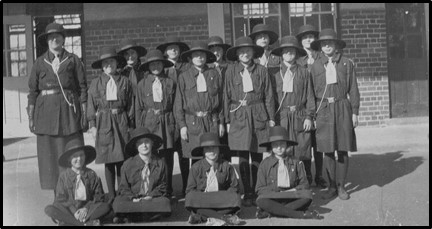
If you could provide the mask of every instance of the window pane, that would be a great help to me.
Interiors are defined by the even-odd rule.
[[[19,58],[21,61],[26,60],[26,51],[20,51],[19,54],[20,55]]]
[[[307,12],[320,12],[320,6],[319,8],[320,3],[306,3],[306,6]],[[311,5],[308,5],[309,4]]]
[[[18,41],[19,45],[18,48],[21,49],[25,49],[26,47],[26,41],[25,34],[19,34],[18,39],[19,39],[19,43]]]
[[[18,62],[12,62],[11,65],[11,73],[12,77],[16,77],[19,76],[18,69]]]
[[[321,3],[321,11],[332,11],[332,3]]]
[[[18,61],[19,59],[18,52],[16,51],[14,51],[10,53],[11,59],[11,61]]]
[[[27,74],[27,63],[25,62],[19,62],[19,76],[26,76]]]
[[[18,35],[10,35],[10,48],[11,50],[15,50],[18,49]]]
[[[422,43],[421,35],[410,35],[412,36],[407,36],[407,54],[408,58],[422,58],[423,54]]]
[[[242,36],[246,36],[250,33],[249,32],[247,28],[247,23],[246,19],[242,18],[235,18],[234,23],[234,39],[238,39],[237,38]]]
[[[233,9],[233,13],[235,17],[236,16],[243,15],[243,5],[245,4],[241,3],[233,3],[232,5]]]
[[[291,35],[295,35],[301,26],[304,25],[304,18],[302,17],[291,17]]]
[[[321,30],[324,29],[328,28],[335,29],[334,26],[334,19],[332,14],[324,14],[322,15],[321,16]],[[318,26],[317,28],[319,28]]]
[[[280,36],[279,25],[280,25],[279,18],[278,16],[274,16],[270,17],[266,17],[265,20],[265,24],[269,25],[270,29],[275,32]]]
[[[405,48],[404,39],[403,35],[397,34],[390,34],[389,37],[389,45],[390,59],[403,59],[404,57],[404,50]]]
[[[316,27],[317,28],[319,28],[319,18],[318,20],[319,15],[317,14],[313,14],[315,15],[306,16],[306,24],[310,24]],[[297,29],[299,28],[295,28]],[[298,30],[294,30],[296,31]]]
[[[268,9],[269,7],[269,13],[272,14],[279,14],[279,8],[280,4],[278,3],[267,3],[269,4]]]
[[[249,19],[250,21],[250,30],[248,31],[251,31],[247,34],[250,34],[254,27],[259,24],[263,24],[264,23],[264,19],[261,17],[257,18],[253,18]]]
[[[406,27],[408,32],[421,32],[422,24],[422,18],[424,18],[423,11],[422,9],[419,9],[417,5],[420,3],[414,3],[409,5],[412,7],[408,10],[408,8],[405,12],[405,21]]]
[[[25,32],[25,25],[15,24],[17,25],[10,25],[9,28],[9,33],[21,33]]]

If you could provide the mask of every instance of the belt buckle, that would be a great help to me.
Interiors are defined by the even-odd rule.
[[[161,111],[160,109],[153,109],[153,111],[155,115],[159,115]]]
[[[119,114],[118,109],[111,109],[111,113],[114,114],[118,114],[118,112]]]
[[[289,110],[292,112],[296,111],[296,106],[289,106]]]
[[[239,100],[241,106],[247,106],[247,100]]]
[[[335,102],[335,98],[333,97],[329,97],[327,99],[329,104],[330,103],[334,103]]]

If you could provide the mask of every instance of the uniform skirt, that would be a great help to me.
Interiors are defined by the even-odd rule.
[[[281,111],[280,117],[281,115],[280,125],[287,129],[289,135],[289,139],[296,141],[299,145],[294,146],[294,156],[299,160],[311,160],[311,131],[305,132],[303,126],[305,118],[304,111],[296,111],[292,112],[287,109]]]
[[[170,201],[168,198],[164,197],[157,197],[150,200],[142,200],[138,202],[133,202],[129,197],[125,196],[119,196],[117,197],[116,197],[113,203],[113,208],[115,213],[124,213],[157,212],[171,212],[171,208]]]

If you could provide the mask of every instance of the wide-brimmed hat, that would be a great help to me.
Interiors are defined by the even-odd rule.
[[[298,33],[295,35],[298,40],[300,43],[301,45],[301,40],[304,35],[307,34],[312,34],[317,38],[318,38],[319,32],[315,27],[315,26],[309,24],[305,24],[299,28]]]
[[[323,29],[319,34],[319,39],[311,43],[311,48],[316,50],[320,50],[321,47],[320,46],[321,42],[327,40],[331,40],[335,41],[338,49],[343,49],[346,45],[346,43],[342,40],[338,39],[337,36],[336,32],[332,29]]]
[[[149,64],[152,62],[157,61],[161,61],[163,64],[163,68],[165,68],[170,67],[174,65],[171,61],[165,59],[164,56],[160,50],[156,49],[150,51],[145,58],[145,62],[142,63],[139,67],[139,71],[145,71],[149,69]],[[144,60],[144,58],[140,59],[143,60]]]
[[[135,41],[130,39],[125,39],[121,40],[119,45],[120,49],[119,48],[118,54],[124,56],[124,54],[127,50],[132,49],[136,51],[138,55],[138,58],[146,55],[147,53],[147,49],[141,46],[137,45]]]
[[[71,167],[71,165],[70,156],[74,154],[76,152],[80,150],[83,150],[85,154],[85,165],[89,164],[95,160],[96,156],[96,151],[94,147],[93,146],[85,145],[84,144],[83,140],[79,139],[74,139],[66,143],[65,148],[65,152],[59,157],[58,162],[60,166],[65,167]]]
[[[229,147],[226,145],[221,144],[219,138],[218,134],[209,132],[205,133],[200,136],[200,146],[194,148],[191,153],[192,156],[203,156],[203,148],[206,147],[217,147],[221,148],[221,152],[229,150]]]
[[[151,133],[147,128],[143,127],[138,127],[130,132],[131,137],[129,141],[126,145],[125,147],[125,151],[129,156],[133,156],[137,154],[138,152],[136,145],[135,145],[138,140],[144,138],[148,138],[152,140],[153,142],[153,149],[151,150],[158,149],[162,144],[162,139],[158,136],[156,135]]]
[[[269,42],[269,46],[270,45],[277,41],[279,36],[278,35],[276,32],[272,31],[269,25],[263,24],[258,24],[254,26],[254,27],[251,34],[248,36],[251,37],[253,41],[255,41],[255,37],[260,34],[263,33],[268,35],[270,40]]]
[[[226,53],[227,49],[231,47],[231,45],[227,44],[224,43],[222,38],[218,36],[213,36],[208,39],[208,47],[209,51],[212,47],[219,47],[223,48],[224,51],[222,52]]]
[[[188,50],[189,50],[189,47],[186,43],[182,42],[181,41],[179,37],[171,36],[167,37],[166,36],[165,42],[162,44],[156,47],[156,49],[160,50],[161,52],[165,54],[165,51],[168,46],[173,45],[178,45],[180,50],[180,54]]]
[[[249,37],[239,37],[235,42],[235,46],[232,47],[227,50],[226,56],[228,60],[234,61],[238,59],[238,57],[236,53],[238,49],[242,48],[243,47],[249,47],[253,48],[254,52],[254,56],[253,59],[257,58],[262,56],[264,52],[264,48],[254,44],[251,38]]]
[[[114,47],[102,47],[100,50],[100,52],[99,59],[92,63],[91,67],[94,69],[98,69],[102,68],[102,61],[111,58],[113,58],[117,60],[117,68],[119,69],[125,66],[126,64],[126,59],[122,56],[118,54],[117,53]]]
[[[269,141],[262,143],[258,146],[263,147],[271,147],[271,143],[277,141],[285,141],[287,142],[287,146],[292,146],[297,145],[299,144],[295,141],[289,139],[287,130],[284,127],[280,126],[274,126],[276,127],[271,127],[269,131]]]
[[[297,51],[297,57],[299,57],[307,55],[306,51],[300,46],[296,37],[292,36],[286,36],[281,39],[281,43],[279,47],[272,50],[271,53],[277,56],[281,56],[284,48],[295,48]]]
[[[212,63],[216,61],[216,56],[208,49],[207,44],[206,42],[202,41],[193,41],[189,50],[182,53],[180,57],[182,61],[187,62],[188,62],[188,57],[190,57],[193,52],[198,51],[204,52],[206,55],[206,63]]]
[[[63,26],[64,25],[60,24],[54,22],[49,24],[48,24],[45,29],[45,33],[40,34],[37,39],[38,43],[43,46],[47,46],[47,39],[48,35],[54,33],[58,33],[62,35],[65,38],[66,31]]]

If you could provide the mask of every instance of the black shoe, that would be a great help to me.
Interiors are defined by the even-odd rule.
[[[317,187],[326,188],[327,186],[327,184],[324,178],[322,177],[317,177],[319,178],[315,178],[315,182]]]
[[[189,215],[188,223],[191,224],[199,224],[205,222],[202,219],[201,215],[199,214],[191,213],[190,217]]]
[[[324,218],[321,216],[320,215],[317,211],[313,210],[315,211],[311,211],[307,210],[308,211],[304,211],[303,218],[304,219],[315,219],[320,220]]]
[[[265,211],[260,208],[257,208],[256,217],[256,218],[260,219],[269,218],[271,217],[271,214]]]
[[[223,220],[229,225],[239,225],[241,223],[241,219],[236,215],[235,214],[231,215],[225,215],[222,217],[222,221]]]
[[[326,190],[322,196],[322,199],[331,199],[337,196],[338,194],[336,189],[334,188],[329,188],[327,191]]]
[[[344,188],[345,187],[339,186],[337,193],[338,193],[338,197],[342,200],[347,200],[351,197],[349,195]]]

